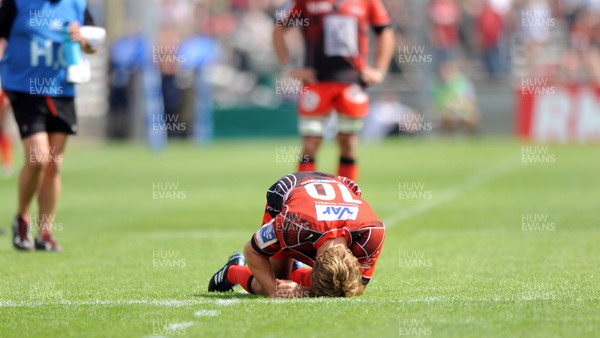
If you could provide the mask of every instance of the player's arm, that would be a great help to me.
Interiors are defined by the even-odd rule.
[[[380,28],[380,30],[376,26],[375,51],[374,67],[366,67],[361,74],[364,82],[368,84],[377,84],[383,82],[394,53],[395,39],[393,29],[389,26]]]
[[[363,269],[362,280],[362,285],[356,295],[362,295],[371,279],[375,270],[377,261],[380,255],[385,238],[385,228],[382,222],[381,225],[377,225],[370,230],[369,233],[368,240],[360,244],[356,243],[352,245],[358,245],[362,248],[361,251],[367,252],[367,256],[358,260]]]
[[[260,254],[252,247],[251,242],[248,242],[244,249],[244,253],[246,260],[246,262],[251,271],[254,276],[254,280],[252,286],[253,291],[257,294],[264,294],[273,297],[275,296],[277,285],[276,279],[271,266],[269,258]]]
[[[279,64],[290,77],[298,78],[307,83],[312,83],[316,81],[316,76],[314,70],[310,68],[303,68],[289,69],[289,50],[285,41],[285,35],[294,26],[289,26],[285,24],[283,18],[278,18],[275,25],[272,35],[273,45]],[[302,10],[296,2],[292,8],[291,12],[294,13],[298,12],[302,14]]]
[[[265,224],[253,235],[251,239],[246,245],[244,249],[247,264],[254,277],[251,287],[254,293],[267,295],[271,297],[276,297],[277,281],[272,267],[270,261],[270,257],[277,253],[281,248],[275,229],[275,222],[280,221],[280,216]]]
[[[304,287],[290,280],[282,280],[276,279],[271,263],[268,257],[264,256],[256,251],[253,247],[252,243],[248,242],[244,249],[244,253],[246,262],[254,277],[251,287],[255,294],[262,294],[267,295],[272,298],[286,298],[309,297],[313,295],[312,289]]]
[[[279,298],[296,298],[313,297],[315,296],[313,291],[310,287],[306,287],[301,285],[294,281],[290,280],[277,280],[277,284],[276,297]]]
[[[386,73],[388,69],[394,53],[395,41],[394,32],[391,26],[385,26],[380,32],[376,32],[375,45],[375,56],[374,65],[376,69]]]
[[[84,25],[87,26],[95,26],[95,23],[93,18],[91,14],[87,8],[86,9],[84,13]],[[87,40],[83,39],[82,44],[82,48],[86,54],[93,54],[97,52],[97,49],[88,44]]]
[[[275,26],[272,35],[275,53],[281,67],[288,65],[289,61],[289,51],[285,42],[285,34],[289,32],[293,26],[290,25],[288,21],[288,17],[275,17]],[[291,13],[302,13],[300,6],[296,0],[292,5],[290,11],[284,10],[277,12],[287,13],[288,16],[290,12]]]
[[[82,50],[87,54],[94,54],[97,50],[88,43],[86,39],[82,36],[81,31],[81,26],[79,22],[74,22],[70,24],[68,31],[71,39],[71,40],[80,42]],[[83,26],[95,26],[94,20],[87,8],[84,13],[84,21]]]
[[[7,42],[5,39],[0,37],[0,60],[2,59]]]
[[[285,38],[284,37],[287,32],[291,29],[291,27],[287,27],[280,25],[275,25],[272,35],[273,42],[273,46],[279,63],[282,67],[286,66],[289,62],[289,51],[285,42]]]
[[[286,32],[290,30],[291,27],[285,27],[280,25],[276,25],[273,31],[273,44],[278,61],[280,65],[286,74],[291,77],[300,79],[306,83],[312,83],[316,82],[316,76],[315,71],[311,68],[298,68],[292,69],[289,65],[289,51],[285,42],[284,36]]]
[[[380,0],[374,0],[371,2],[370,15],[370,20],[372,28],[375,34],[375,58],[373,67],[366,67],[362,72],[362,80],[368,84],[375,84],[383,82],[394,53],[395,41],[394,32],[391,26],[391,20],[385,8]]]

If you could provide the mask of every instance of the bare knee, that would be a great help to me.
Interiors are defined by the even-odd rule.
[[[49,163],[45,166],[45,170],[44,173],[46,177],[52,177],[59,176],[61,171],[62,166],[62,162],[52,160],[48,162]]]
[[[40,172],[46,168],[52,160],[51,155],[51,149],[49,145],[48,138],[45,133],[37,133],[24,139],[25,160],[24,169],[36,172]]]
[[[32,171],[36,172],[40,172],[47,168],[50,162],[49,154],[45,152],[29,152],[29,153],[25,162],[25,168]]]

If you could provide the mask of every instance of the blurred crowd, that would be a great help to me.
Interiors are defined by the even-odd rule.
[[[598,53],[600,46],[600,0],[427,0],[421,1],[383,0],[394,21],[399,46],[427,46],[432,48],[436,64],[449,59],[460,59],[464,68],[476,77],[508,75],[512,70],[517,76],[540,75],[557,76],[565,81],[598,82]],[[221,1],[199,0],[162,0],[162,25],[165,37],[174,43],[194,31],[216,38],[220,47],[218,64],[231,67],[237,72],[249,77],[242,83],[266,84],[275,64],[271,43],[271,32],[277,10],[285,7],[289,0],[237,0]],[[297,47],[293,52],[295,62],[299,64],[302,58],[302,45],[300,34],[289,37]],[[392,71],[398,72],[404,66],[396,59]],[[426,42],[420,33],[426,31]],[[426,16],[413,14],[426,11]]]
[[[429,75],[428,91],[440,115],[463,120],[472,130],[478,121],[472,80],[519,84],[522,78],[543,77],[556,82],[600,84],[600,0],[425,0],[421,1],[383,0],[390,13],[397,36],[398,50],[390,69],[389,78],[407,81],[405,75],[417,68]],[[156,53],[164,55],[158,58],[162,80],[166,114],[194,115],[193,100],[202,100],[209,110],[213,102],[220,107],[250,105],[274,107],[295,98],[284,95],[277,95],[273,89],[278,68],[271,41],[271,37],[276,11],[289,6],[289,0],[160,0],[159,32]],[[134,38],[141,25],[135,19],[140,6],[136,1],[129,1],[127,35],[113,42],[111,56],[111,110],[127,111],[128,90],[126,85],[134,73],[139,59],[134,47],[139,42]],[[301,65],[304,51],[300,31],[288,35],[292,64]],[[403,53],[418,54],[418,59],[402,58]],[[418,68],[424,59],[427,67]],[[172,136],[186,136],[184,132]],[[206,88],[200,93],[197,87]]]

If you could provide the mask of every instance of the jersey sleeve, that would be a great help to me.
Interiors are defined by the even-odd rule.
[[[269,214],[272,218],[278,215],[281,211],[283,207],[284,202],[287,197],[290,190],[294,188],[297,182],[297,178],[292,174],[283,177],[272,185],[267,191],[266,195],[267,203],[265,213]]]
[[[87,8],[86,7],[84,14],[84,21],[83,25],[90,26],[95,26],[95,22],[92,15],[91,14]]]
[[[369,18],[369,22],[372,27],[376,27],[381,28],[391,25],[391,20],[387,11],[381,0],[370,0],[370,6],[369,11],[370,15]]]
[[[4,0],[0,2],[0,38],[8,39],[10,35],[14,21],[16,17],[17,13],[17,9],[16,5],[15,0]]]
[[[260,224],[265,224],[271,221],[274,217],[274,216],[269,213],[269,207],[268,202],[265,206],[265,211],[263,217],[262,223]]]
[[[367,269],[363,265],[362,284],[367,285],[370,281],[373,275],[375,268],[378,256],[379,256],[379,251],[376,256],[373,257],[373,261],[372,262]]]
[[[277,253],[281,248],[275,229],[275,218],[269,222],[265,224],[255,233],[251,239],[251,244],[254,250],[258,253],[264,256],[270,257]]]
[[[363,270],[362,279],[363,284],[368,284],[372,276],[375,269],[376,263],[381,251],[385,237],[385,229],[383,225],[359,229],[356,231],[352,231],[353,242],[350,249],[357,258]]]
[[[346,177],[342,176],[338,176],[338,179],[348,187],[356,196],[361,197],[361,190],[357,183],[356,183],[352,180]]]

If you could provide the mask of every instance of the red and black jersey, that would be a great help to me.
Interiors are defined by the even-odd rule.
[[[324,82],[360,83],[360,71],[367,65],[369,49],[369,27],[379,31],[384,28],[391,25],[391,20],[381,0],[295,0],[292,9],[286,12],[283,18],[278,18],[277,24],[285,26],[300,26],[305,42],[306,49],[305,58],[305,66],[316,69],[318,81]]]
[[[267,192],[267,205],[263,225],[253,236],[251,243],[255,251],[265,256],[272,256],[279,253],[298,260],[313,267],[317,249],[328,239],[343,237],[347,240],[348,246],[363,268],[363,283],[367,284],[371,277],[385,237],[385,228],[383,222],[377,218],[369,204],[361,198],[360,188],[352,181],[344,177],[315,172],[302,172],[288,175],[276,182]]]

